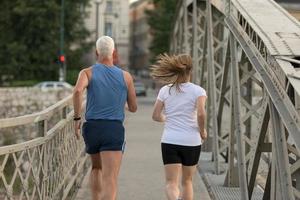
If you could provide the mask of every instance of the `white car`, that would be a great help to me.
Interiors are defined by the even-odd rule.
[[[73,86],[66,82],[52,81],[47,81],[39,83],[33,87],[39,88],[43,91],[51,90],[68,89],[72,89],[73,87]]]

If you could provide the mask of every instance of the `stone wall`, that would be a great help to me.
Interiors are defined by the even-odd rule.
[[[38,112],[43,110],[48,107],[52,105],[71,94],[72,90],[53,90],[43,91],[38,88],[33,88],[26,87],[22,88],[0,88],[0,118],[9,118],[14,117],[21,116]],[[38,136],[38,129],[37,124],[30,124],[16,127],[0,129],[0,146],[18,143],[29,140],[33,139]],[[61,118],[58,116],[54,116],[51,118]],[[49,126],[54,123],[49,122]]]
[[[42,110],[52,105],[71,94],[71,90],[53,90],[43,91],[38,88],[24,87],[22,88],[0,88],[0,118],[7,118],[25,115],[34,113]]]

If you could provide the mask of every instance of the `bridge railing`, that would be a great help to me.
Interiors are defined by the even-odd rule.
[[[171,53],[187,53],[193,56],[193,81],[207,89],[208,95],[207,116],[208,114],[207,127],[210,136],[203,148],[213,153],[214,173],[219,174],[225,172],[224,188],[215,190],[221,191],[225,188],[239,186],[239,198],[244,200],[253,198],[253,191],[258,182],[264,190],[262,199],[300,199],[300,116],[299,112],[300,104],[300,75],[298,70],[300,65],[300,23],[290,15],[273,0],[184,0],[179,2],[176,21],[173,30],[171,48]]]
[[[82,139],[78,140],[74,137],[72,99],[71,95],[50,107],[38,113],[12,118],[4,119],[0,119],[0,131],[5,128],[14,128],[25,125],[37,125],[38,129],[38,135],[35,139],[15,144],[0,147],[0,199],[73,199],[83,178],[87,171],[88,166],[87,157],[84,150],[84,144]]]

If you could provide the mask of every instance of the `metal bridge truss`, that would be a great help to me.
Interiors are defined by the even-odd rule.
[[[51,200],[74,199],[75,195],[88,168],[87,156],[85,153],[83,140],[76,140],[74,133],[73,119],[72,95],[61,101],[41,112],[16,118],[0,119],[0,128],[1,132],[8,128],[15,128],[26,125],[37,126],[38,137],[32,140],[16,144],[0,147],[0,199],[7,200],[17,199],[24,200],[22,199],[34,200],[38,199],[43,200]]]
[[[173,29],[171,41],[171,53],[187,53],[193,56],[194,69],[193,74],[193,81],[207,89],[208,95],[207,118],[207,128],[210,135],[206,145],[207,150],[211,150],[215,173],[219,175],[222,171],[221,162],[227,162],[226,175],[224,182],[224,187],[239,186],[239,199],[254,199],[253,191],[257,184],[264,188],[263,199],[300,199],[300,118],[299,114],[300,76],[299,68],[300,44],[300,24],[272,0],[182,0],[177,7],[177,16]],[[265,174],[259,169],[265,169]]]

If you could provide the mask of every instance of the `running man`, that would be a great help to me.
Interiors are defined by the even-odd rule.
[[[154,108],[152,117],[154,121],[165,123],[161,143],[162,157],[165,169],[166,189],[166,193],[168,200],[179,200],[177,199],[189,200],[193,200],[193,184],[192,180],[195,173],[200,154],[202,141],[207,138],[207,133],[205,128],[205,114],[206,91],[201,87],[190,82],[192,67],[192,58],[188,55],[169,56],[165,54],[159,56],[156,64],[152,66],[152,77],[157,80],[166,85],[160,89]],[[179,187],[180,175],[182,175],[181,179],[182,191],[180,192]]]
[[[78,139],[80,138],[80,130],[83,93],[87,88],[87,98],[85,118],[86,122],[82,125],[82,133],[86,146],[86,152],[90,155],[92,163],[92,170],[90,176],[90,181],[93,200],[115,200],[117,192],[117,180],[121,163],[122,155],[124,149],[125,141],[123,122],[125,117],[124,113],[125,103],[127,102],[129,112],[136,112],[137,108],[135,89],[131,75],[127,72],[113,65],[113,59],[115,52],[114,43],[113,39],[107,36],[103,36],[98,39],[96,43],[96,47],[97,63],[90,67],[82,70],[79,75],[73,94],[75,129],[75,134]]]

